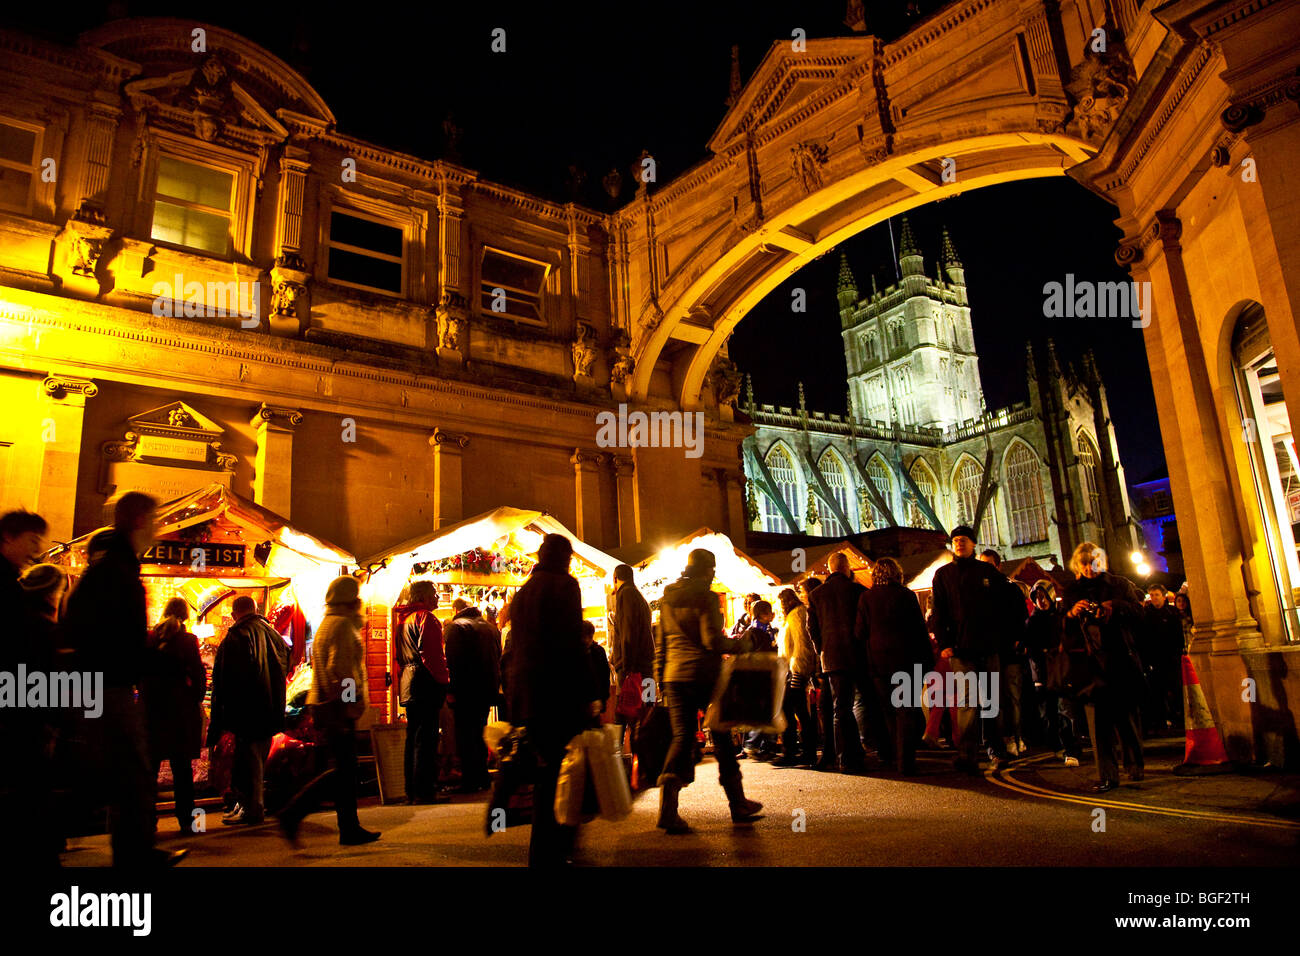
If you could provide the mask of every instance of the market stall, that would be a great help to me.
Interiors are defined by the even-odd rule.
[[[666,586],[680,577],[690,552],[698,548],[710,551],[715,556],[716,568],[712,589],[718,595],[726,626],[730,628],[744,612],[744,599],[747,594],[756,593],[763,599],[774,602],[782,584],[778,577],[735,546],[729,537],[705,527],[700,529],[648,558],[635,566],[636,580],[639,589],[650,604],[656,618],[658,605]]]
[[[287,520],[215,483],[159,506],[157,517],[157,542],[141,557],[141,576],[145,589],[149,624],[160,622],[167,602],[179,596],[191,610],[187,626],[197,637],[209,680],[204,699],[205,723],[209,712],[212,668],[217,649],[233,622],[231,606],[240,595],[250,595],[286,642],[292,667],[304,660],[309,636],[323,614],[324,596],[330,580],[356,564],[352,555],[291,525]],[[73,585],[87,566],[87,547],[94,534],[88,534],[50,551],[44,559],[66,567]],[[208,762],[206,751],[196,770],[196,786],[206,782]]]
[[[544,512],[503,506],[403,543],[364,560],[362,567],[368,572],[361,591],[367,606],[367,656],[372,702],[386,701],[383,719],[391,722],[398,717],[395,636],[405,620],[407,596],[411,582],[421,579],[432,580],[439,590],[438,618],[445,623],[452,615],[452,602],[459,597],[481,608],[485,615],[504,608],[535,567],[537,551],[545,535],[555,533],[567,537],[573,543],[574,555],[570,570],[581,586],[585,617],[596,626],[598,640],[604,635],[607,592],[617,560],[580,540],[552,516]],[[385,673],[394,675],[391,684],[386,683]]]
[[[753,560],[778,578],[783,586],[793,588],[809,577],[816,577],[824,581],[829,571],[828,565],[831,557],[837,553],[844,553],[849,562],[849,568],[855,580],[866,587],[871,587],[871,570],[873,563],[867,554],[847,540],[804,548],[765,552],[753,555]]]

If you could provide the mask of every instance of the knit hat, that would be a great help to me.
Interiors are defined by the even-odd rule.
[[[707,549],[694,549],[689,553],[685,570],[686,575],[691,575],[698,572],[715,570],[716,564],[716,559],[713,553]]]
[[[351,576],[345,575],[336,578],[330,583],[326,595],[325,601],[327,605],[343,605],[350,604],[358,600],[360,587],[359,581]]]
[[[57,565],[46,563],[33,565],[22,576],[19,583],[26,594],[36,598],[45,598],[67,583],[67,575],[63,568]]]
[[[973,541],[977,540],[975,532],[968,526],[964,525],[960,525],[953,528],[948,540],[951,541],[958,536],[964,536]]]

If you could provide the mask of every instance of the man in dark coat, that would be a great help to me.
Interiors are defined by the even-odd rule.
[[[440,713],[449,691],[450,677],[446,659],[442,627],[434,612],[440,602],[433,581],[421,579],[410,583],[409,614],[402,624],[397,650],[397,664],[399,668],[399,703],[405,710],[407,724],[404,753],[405,786],[409,804],[448,803],[450,798],[438,792],[438,755],[440,732]]]
[[[487,749],[482,737],[489,710],[497,697],[500,680],[500,639],[495,627],[484,618],[479,609],[459,598],[453,602],[453,619],[444,627],[446,659],[450,678],[448,701],[453,709],[456,751],[461,763],[462,777],[456,792],[471,793],[488,789]]]
[[[895,699],[895,675],[907,675],[907,680],[900,686],[914,688],[915,668],[919,664],[923,673],[928,672],[933,664],[929,635],[916,595],[902,583],[902,568],[893,558],[883,558],[874,566],[872,586],[860,595],[856,619],[857,642],[866,650],[869,673],[875,696],[882,709],[886,732],[883,739],[891,740],[896,769],[905,775],[916,774],[915,753],[916,735],[912,726],[916,708],[914,694],[900,700]]]
[[[1150,703],[1150,729],[1158,733],[1173,729],[1181,732],[1183,725],[1182,657],[1184,640],[1182,620],[1167,591],[1159,584],[1152,584],[1148,590],[1150,601],[1143,609],[1142,643],[1139,649],[1146,668],[1150,687],[1148,698]]]
[[[820,653],[822,669],[827,676],[833,700],[834,749],[841,770],[846,773],[860,772],[866,764],[861,744],[862,730],[854,714],[855,693],[865,688],[865,655],[855,639],[856,618],[859,600],[865,589],[852,578],[847,557],[843,552],[836,552],[828,559],[828,577],[809,597],[809,629],[814,645]],[[817,769],[829,769],[831,765],[829,740]]]
[[[578,581],[568,573],[573,544],[561,534],[548,534],[539,549],[537,564],[510,604],[511,650],[508,684],[510,718],[517,727],[523,727],[541,762],[533,794],[533,819],[529,853],[529,866],[563,866],[571,849],[575,828],[562,827],[555,819],[554,806],[559,769],[568,741],[584,729],[589,704],[590,668],[581,633],[582,599]]]
[[[234,765],[232,771],[232,783],[240,798],[240,806],[222,821],[227,825],[261,824],[264,820],[264,771],[272,736],[284,728],[286,678],[281,661],[284,642],[265,617],[259,614],[255,600],[247,595],[240,595],[232,604],[233,624],[218,649],[213,667],[211,720],[208,735],[208,745],[213,748],[227,730],[235,735]]]
[[[630,674],[640,674],[643,679],[653,673],[655,647],[649,605],[635,585],[633,568],[624,564],[615,568],[614,578],[617,583],[614,595],[614,607],[610,624],[610,664],[615,673],[616,687],[621,690],[623,683]]]
[[[950,537],[955,559],[935,572],[932,588],[934,634],[942,657],[948,660],[955,676],[969,675],[967,681],[999,672],[998,650],[999,635],[1006,622],[1005,599],[1006,578],[992,565],[975,557],[975,531],[965,525],[954,528]],[[953,765],[958,769],[977,774],[980,739],[979,721],[981,702],[976,694],[966,694],[964,701],[945,701],[946,706],[957,704],[956,748],[960,752]]]
[[[110,825],[114,867],[141,867],[176,864],[188,852],[155,850],[155,778],[149,758],[143,716],[134,691],[142,676],[148,632],[146,593],[140,578],[140,556],[154,544],[157,501],[141,492],[126,492],[114,503],[114,531],[101,557],[87,568],[69,599],[66,632],[76,655],[76,669],[104,674],[104,709],[101,718],[91,722],[102,739],[100,746],[107,772]]]
[[[670,833],[686,833],[690,828],[677,812],[680,789],[694,781],[694,751],[698,712],[709,705],[720,673],[722,655],[740,653],[743,641],[727,637],[717,595],[711,589],[717,559],[706,548],[690,551],[682,577],[666,587],[660,603],[661,638],[656,650],[655,679],[669,714],[673,736],[659,781],[661,798],[658,826]],[[729,731],[712,730],[711,735],[721,783],[728,798],[733,823],[754,820],[763,805],[745,798],[740,770]]]

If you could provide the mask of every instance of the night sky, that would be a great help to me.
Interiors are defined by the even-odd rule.
[[[843,1],[606,3],[331,4],[327,6],[211,3],[10,4],[0,15],[4,25],[70,42],[84,30],[118,16],[180,16],[229,28],[266,47],[304,74],[337,115],[340,131],[429,159],[449,155],[443,122],[450,114],[462,130],[455,159],[487,177],[561,201],[576,199],[598,209],[610,209],[631,197],[630,168],[644,148],[654,156],[661,184],[707,158],[705,143],[725,114],[732,44],[739,44],[742,79],[748,79],[774,40],[788,41],[797,26],[810,38],[847,35]],[[1112,282],[1126,277],[1112,259],[1117,237],[1111,206],[1072,181],[1054,179],[989,188],[916,210],[910,217],[930,273],[939,248],[939,225],[946,222],[966,269],[986,400],[991,409],[1027,398],[1022,370],[1025,338],[1053,336],[1064,361],[1093,346],[1108,392],[1128,479],[1135,482],[1163,465],[1141,333],[1122,320],[1050,320],[1042,318],[1043,284],[1071,272],[1080,278]],[[754,374],[756,400],[794,405],[797,381],[804,380],[810,409],[844,411],[845,369],[834,294],[839,251],[808,266],[749,315],[733,335],[731,352],[741,369]],[[845,244],[861,289],[868,290],[873,270],[882,286],[893,280],[888,233],[879,227]],[[866,0],[870,29],[889,40],[914,23],[903,1]],[[807,288],[808,312],[796,325],[788,309],[794,285]],[[623,193],[614,201],[600,186],[611,167],[623,175]],[[491,52],[491,33],[496,26],[506,29],[506,53]],[[922,0],[914,5],[927,14],[944,4]]]

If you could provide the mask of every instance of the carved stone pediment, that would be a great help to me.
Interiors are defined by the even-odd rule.
[[[277,141],[287,138],[289,133],[269,109],[263,106],[239,81],[220,54],[212,53],[202,57],[194,67],[130,81],[123,88],[137,111],[153,113],[178,125],[188,126],[193,135],[206,142],[217,140],[228,128],[241,128],[247,133],[261,134]]]
[[[162,500],[169,500],[203,485],[215,481],[228,487],[237,463],[237,457],[222,451],[223,428],[185,403],[178,401],[137,414],[127,420],[123,440],[105,442],[101,449],[105,467],[104,490],[110,493],[115,489],[134,488],[154,494]]]

